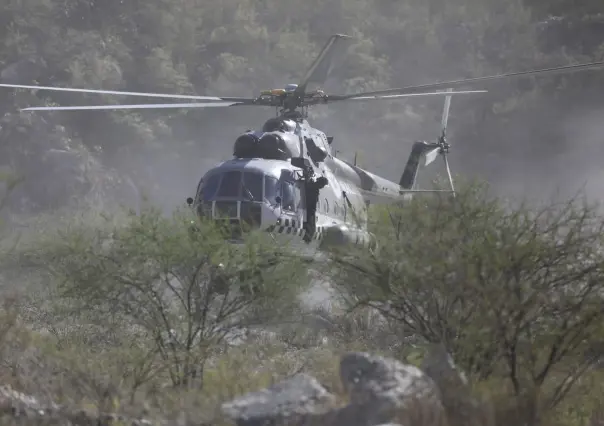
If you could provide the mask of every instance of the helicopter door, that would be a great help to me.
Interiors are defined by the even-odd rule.
[[[298,180],[295,184],[295,193],[297,204],[297,220],[296,227],[300,231],[302,231],[306,217],[307,212],[306,208],[305,185],[304,181]]]
[[[289,180],[282,180],[281,202],[282,212],[285,221],[284,225],[288,228],[288,233],[293,233],[292,230],[299,230],[302,226],[305,211],[303,203],[301,203],[301,193],[299,185]]]

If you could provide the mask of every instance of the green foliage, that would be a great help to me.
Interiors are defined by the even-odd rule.
[[[324,87],[331,92],[351,92],[600,59],[603,46],[597,30],[589,48],[580,29],[599,12],[600,2],[463,0],[459,2],[406,0],[397,2],[380,0],[236,1],[151,0],[147,2],[107,0],[10,0],[0,4],[0,70],[2,82],[162,92],[249,96],[299,78],[330,34],[340,31],[357,37]],[[483,187],[465,187],[456,200],[421,198],[400,208],[377,211],[374,229],[382,246],[377,257],[354,251],[335,255],[331,277],[355,302],[380,309],[387,322],[365,313],[332,319],[330,337],[339,348],[354,344],[373,350],[390,350],[420,359],[421,341],[444,341],[464,368],[497,390],[505,380],[516,403],[528,393],[525,400],[547,408],[558,404],[571,385],[587,394],[592,387],[574,381],[593,364],[600,340],[601,224],[591,208],[571,204],[536,211],[506,204],[489,196]],[[57,233],[40,221],[36,231],[41,236],[10,258],[45,273],[43,282],[54,311],[44,322],[54,336],[59,352],[85,353],[77,364],[84,371],[103,358],[111,371],[135,389],[157,377],[176,383],[190,382],[231,335],[250,325],[271,323],[290,311],[295,294],[308,282],[304,266],[262,235],[253,235],[243,247],[225,244],[222,230],[204,223],[190,233],[191,217],[181,212],[169,219],[149,210],[131,218],[65,218],[66,228]],[[73,105],[123,102],[116,97],[44,92],[3,91],[0,100],[1,165],[29,177],[49,148],[69,151],[81,145],[99,152],[103,162],[128,172],[146,190],[162,185],[170,189],[198,178],[200,163],[229,155],[234,136],[273,112],[250,109],[194,111],[92,112],[39,115],[12,114],[17,107],[48,104]],[[578,106],[601,103],[602,74],[591,73],[495,86],[486,96],[455,99],[451,122],[460,151],[478,159],[476,167],[490,173],[497,168],[486,158],[544,158],[541,140],[553,154],[565,142],[560,117]],[[356,149],[363,153],[362,165],[388,177],[400,177],[401,163],[391,158],[409,152],[400,139],[427,138],[443,103],[414,100],[320,108],[313,111],[315,124],[336,135],[336,146],[348,159]],[[573,22],[562,43],[546,49],[541,22],[551,14],[565,16]],[[216,362],[207,376],[214,387],[227,375],[224,394],[239,388],[232,359]],[[301,346],[306,336],[291,336],[289,344]],[[511,135],[510,120],[518,131]],[[268,374],[256,380],[264,385]]]
[[[542,50],[538,21],[549,13],[571,13],[580,18],[598,9],[594,0],[566,10],[563,2],[489,1],[466,0],[452,4],[443,0],[390,2],[380,0],[280,2],[274,0],[212,3],[187,0],[155,0],[139,4],[114,1],[20,1],[5,2],[0,8],[0,34],[4,42],[0,50],[0,68],[3,72],[20,61],[31,61],[6,74],[11,82],[163,92],[253,96],[264,89],[298,79],[329,35],[339,31],[357,37],[333,71],[333,78],[325,84],[328,90],[349,92],[553,65],[579,60],[597,59],[594,52],[587,59],[581,51]],[[157,184],[158,174],[148,171],[143,157],[161,158],[166,169],[172,167],[175,155],[180,163],[197,167],[196,156],[221,158],[230,154],[230,146],[210,142],[229,138],[266,117],[269,111],[238,110],[234,113],[222,111],[135,111],[71,113],[52,115],[52,121],[65,125],[73,140],[81,140],[88,148],[102,146],[104,159],[135,175],[138,183]],[[504,84],[490,95],[461,100],[454,120],[461,130],[457,137],[477,156],[477,148],[489,152],[497,148],[497,130],[501,117],[513,117],[517,126],[527,130],[527,146],[535,131],[552,139],[546,128],[524,120],[519,112],[544,106],[566,110],[571,96],[585,96],[584,88],[602,81],[595,73],[576,77],[545,78],[529,85]],[[341,150],[365,149],[368,136],[381,147],[363,161],[371,168],[390,162],[392,151],[400,149],[400,140],[391,143],[392,135],[405,130],[406,139],[427,136],[441,102],[398,101],[367,105],[344,105],[316,110],[317,124],[350,140]],[[21,93],[0,99],[1,112],[20,106],[54,103],[61,104],[118,103],[123,99],[109,96],[39,92],[32,95]],[[411,116],[422,113],[421,128],[411,128]],[[383,174],[400,174],[400,167],[388,164]],[[555,104],[554,88],[563,90],[560,103]],[[14,133],[8,140],[18,149],[19,136]],[[232,121],[234,128],[225,128],[219,117]],[[363,113],[362,123],[354,118]]]
[[[554,204],[539,208],[508,204],[489,195],[486,186],[472,185],[462,188],[455,199],[440,197],[416,199],[401,207],[384,209],[375,226],[380,247],[376,255],[358,251],[332,254],[334,269],[331,277],[356,304],[373,307],[390,319],[397,321],[409,336],[420,337],[422,342],[443,342],[460,365],[478,379],[505,378],[520,404],[534,404],[534,414],[556,407],[580,378],[599,361],[602,333],[604,282],[603,222],[596,207],[573,200],[560,205]]]
[[[170,219],[151,209],[138,216],[133,216],[123,225],[76,223],[56,233],[50,233],[22,248],[15,256],[19,263],[47,273],[58,283],[56,294],[62,314],[77,323],[128,325],[133,338],[153,363],[145,369],[150,375],[157,363],[168,370],[173,383],[185,383],[202,372],[204,363],[225,341],[236,337],[250,327],[269,324],[290,310],[299,292],[308,282],[305,265],[263,234],[252,234],[243,245],[231,245],[226,240],[226,230],[211,223],[197,221],[191,213],[177,213]]]

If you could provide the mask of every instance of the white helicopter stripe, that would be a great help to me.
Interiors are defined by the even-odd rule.
[[[294,222],[292,225],[271,225],[265,230],[270,233],[283,234],[302,237],[304,236],[306,232],[304,228],[296,227]],[[321,240],[323,237],[323,227],[318,226],[313,236],[313,240]]]
[[[296,236],[300,236],[300,237],[304,236],[305,232],[304,228],[300,228],[289,226],[285,226],[271,225],[268,229],[267,227],[267,232],[281,234],[286,234]]]

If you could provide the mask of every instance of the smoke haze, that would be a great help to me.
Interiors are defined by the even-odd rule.
[[[255,96],[260,90],[297,82],[330,35],[337,32],[353,35],[356,40],[338,57],[324,88],[327,93],[348,93],[592,61],[602,57],[597,19],[585,20],[595,9],[584,4],[565,11],[561,3],[480,1],[466,0],[459,5],[439,0],[394,2],[370,0],[360,2],[226,1],[215,5],[177,0],[164,7],[151,1],[140,11],[129,4],[97,3],[92,9],[46,5],[45,13],[36,14],[38,33],[23,24],[34,13],[26,7],[0,9],[3,19],[14,24],[11,30],[1,30],[6,43],[0,50],[0,78],[7,82],[28,84],[32,78],[45,85],[233,96]],[[545,197],[556,192],[573,193],[585,183],[589,196],[599,197],[601,173],[600,162],[603,102],[598,95],[604,88],[604,71],[590,71],[562,76],[529,78],[477,87],[489,89],[487,94],[454,96],[448,128],[453,173],[487,180],[500,194],[533,198]],[[35,113],[48,123],[63,125],[69,135],[69,144],[82,143],[88,150],[99,148],[102,163],[132,177],[141,193],[168,211],[194,193],[199,178],[215,163],[230,158],[235,137],[249,129],[257,129],[275,112],[269,108],[239,107],[181,111]],[[414,140],[433,140],[439,136],[442,97],[321,106],[311,109],[310,123],[333,136],[338,156],[352,160],[357,151],[361,167],[398,182]],[[60,93],[13,93],[0,99],[1,112],[52,101],[62,105],[76,105],[124,102],[126,98]],[[23,124],[13,117],[1,126],[0,137],[6,150],[6,163],[14,164],[22,139],[16,129]],[[443,172],[440,163],[423,172],[422,183]],[[141,102],[140,98],[128,98],[126,103]],[[19,120],[27,122],[29,115],[21,114]]]

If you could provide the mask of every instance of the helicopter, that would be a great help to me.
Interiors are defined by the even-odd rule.
[[[195,194],[185,200],[199,217],[221,220],[230,227],[230,242],[241,242],[247,229],[261,230],[298,245],[322,248],[352,244],[374,250],[377,244],[375,237],[368,229],[368,208],[373,203],[396,203],[410,199],[416,193],[444,192],[455,196],[455,188],[447,156],[450,149],[446,134],[452,96],[486,93],[487,90],[453,90],[460,87],[499,79],[603,68],[604,61],[427,84],[344,95],[330,95],[320,89],[308,90],[309,83],[323,83],[331,69],[336,45],[353,38],[343,34],[334,34],[329,39],[299,82],[281,88],[262,91],[258,97],[222,97],[117,91],[10,84],[0,84],[0,87],[177,99],[188,99],[188,103],[28,107],[21,111],[51,111],[185,108],[255,106],[274,107],[277,114],[266,121],[260,129],[247,131],[236,138],[233,145],[233,157],[209,169],[199,180]],[[336,102],[355,102],[419,97],[438,96],[444,97],[440,136],[434,142],[414,141],[398,184],[359,167],[356,163],[338,158],[332,148],[334,137],[311,125],[308,120],[308,107]],[[443,158],[450,189],[416,189],[416,182],[421,162],[425,168],[439,156]]]

